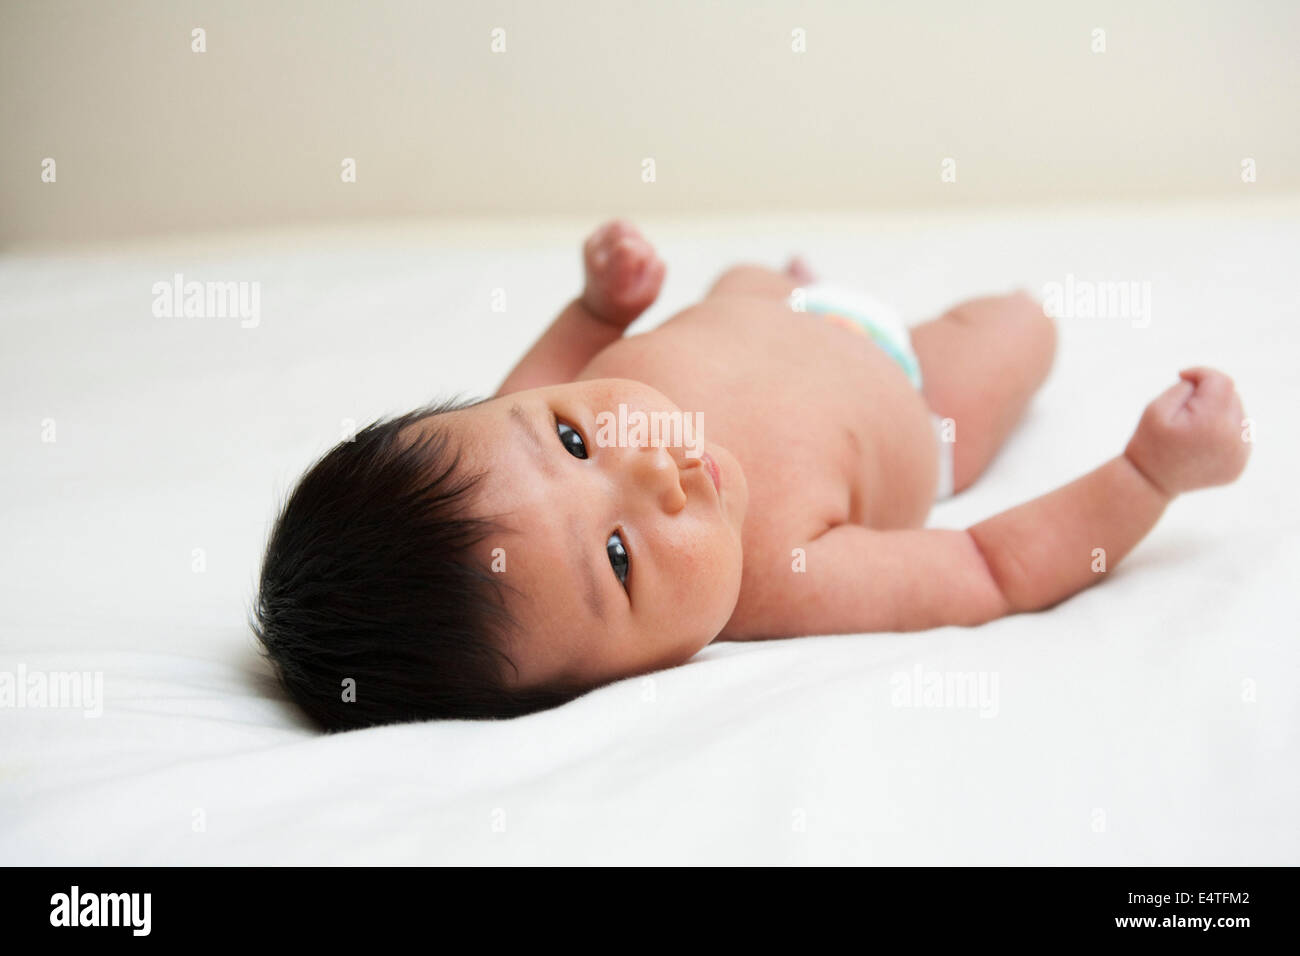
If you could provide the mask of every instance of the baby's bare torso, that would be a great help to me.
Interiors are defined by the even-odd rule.
[[[703,439],[728,448],[745,469],[750,498],[743,528],[744,565],[741,593],[734,620],[721,637],[741,637],[769,575],[791,573],[792,552],[830,528],[847,522],[882,529],[921,527],[933,502],[937,483],[937,447],[926,403],[897,364],[865,336],[809,314],[793,312],[784,302],[759,297],[721,296],[691,306],[648,333],[622,339],[595,356],[578,378],[631,378],[664,392],[686,413],[702,413]]]

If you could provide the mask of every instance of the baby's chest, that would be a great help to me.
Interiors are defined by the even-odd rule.
[[[933,434],[926,405],[899,366],[867,338],[812,315],[793,313],[780,303],[740,298],[709,300],[683,312],[649,334],[622,341],[597,360],[600,375],[620,375],[645,381],[673,399],[683,410],[701,413],[705,440],[719,442],[737,456],[745,470],[751,493],[750,517],[778,535],[810,534],[846,521],[881,527],[906,526],[924,518],[929,502],[920,502],[916,489],[929,483],[934,471]]]

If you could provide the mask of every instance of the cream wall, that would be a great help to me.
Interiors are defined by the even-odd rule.
[[[5,2],[0,7],[0,241],[82,239],[383,216],[568,214],[594,217],[768,210],[828,210],[1283,194],[1300,191],[1300,4],[1206,2],[977,3],[719,2],[328,2],[148,0]],[[344,157],[356,159],[357,182],[339,180]],[[207,53],[190,51],[194,27],[205,29]],[[1242,160],[1254,159],[1258,182],[1242,183]],[[956,182],[941,182],[941,161],[955,159]],[[42,161],[54,158],[57,181],[42,183]],[[1092,53],[1094,27],[1105,30],[1105,53]],[[505,53],[489,48],[496,27],[505,29]],[[806,52],[791,51],[795,29],[806,30]],[[645,158],[655,160],[656,182],[641,181]]]

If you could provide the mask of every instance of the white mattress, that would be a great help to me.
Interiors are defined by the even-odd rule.
[[[510,722],[413,724],[325,737],[308,728],[269,677],[244,623],[266,534],[280,495],[343,428],[451,391],[486,394],[579,285],[578,243],[593,223],[390,225],[44,253],[11,251],[0,258],[0,530],[0,673],[103,672],[103,715],[32,706],[0,708],[0,863],[279,863],[723,862],[1300,864],[1296,593],[1300,546],[1297,529],[1300,206],[1293,203],[782,222],[767,218],[643,225],[670,265],[664,296],[638,328],[660,321],[699,295],[719,269],[741,259],[777,264],[797,249],[827,278],[860,284],[918,321],[963,296],[1066,279],[1150,281],[1153,311],[1148,329],[1117,318],[1064,320],[1058,364],[1024,424],[978,486],[934,511],[933,525],[964,525],[1071,479],[1121,449],[1143,406],[1187,364],[1213,363],[1234,375],[1258,433],[1254,458],[1240,483],[1178,500],[1151,536],[1103,584],[1045,613],[923,634],[826,637],[708,648],[684,668],[607,687],[558,710]],[[261,321],[154,318],[152,285],[180,272],[188,279],[261,282]],[[895,707],[895,690],[919,674],[981,674],[998,688],[985,707]],[[491,312],[490,290],[507,290],[508,312]]]

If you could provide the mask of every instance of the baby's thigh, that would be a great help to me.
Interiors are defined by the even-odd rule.
[[[1056,327],[1037,302],[1025,293],[971,299],[950,309],[940,317],[911,329],[912,344],[921,364],[927,400],[933,391],[938,399],[962,391],[1009,398],[1030,394],[1045,380],[1054,359],[1056,344]]]
[[[954,481],[957,491],[970,484],[984,469],[1022,415],[1032,395],[1044,381],[1052,365],[1056,347],[1056,328],[1036,301],[1021,292],[1010,295],[979,298],[957,305],[939,318],[912,328],[911,341],[921,366],[924,397],[935,414],[956,422]]]
[[[727,269],[715,282],[708,292],[707,298],[729,295],[742,295],[776,299],[787,299],[799,283],[788,274],[761,266],[748,264],[740,264]]]

